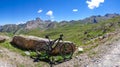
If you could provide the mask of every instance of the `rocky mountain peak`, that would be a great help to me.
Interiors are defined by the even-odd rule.
[[[43,22],[43,20],[41,20],[38,16],[36,19],[37,22]]]
[[[109,13],[105,15],[105,17],[112,18],[119,16],[120,16],[120,15],[115,13],[113,14],[109,14]]]
[[[28,30],[32,29],[39,28],[37,27],[43,28],[42,23],[43,23],[43,19],[42,21],[38,16],[35,20],[27,21],[25,25],[25,29],[30,29]]]
[[[115,17],[120,16],[120,15],[115,13],[113,14],[107,14],[103,16],[99,15],[94,16],[94,15],[90,17],[88,17],[82,20],[82,22],[87,23],[96,23],[101,21],[104,20],[110,19]]]

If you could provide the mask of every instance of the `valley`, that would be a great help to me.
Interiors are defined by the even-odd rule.
[[[24,24],[18,24],[20,25],[13,24],[9,24],[1,26],[0,27],[0,35],[3,36],[8,36],[10,39],[2,43],[0,43],[0,49],[1,47],[0,54],[0,59],[1,57],[0,65],[5,65],[8,67],[48,67],[50,66],[49,63],[44,62],[40,61],[38,62],[34,62],[34,59],[31,59],[30,56],[35,54],[33,53],[35,52],[31,52],[31,50],[24,50],[14,47],[10,42],[15,35],[19,35],[34,36],[40,37],[44,38],[46,34],[47,35],[51,35],[49,36],[53,39],[58,38],[60,33],[64,34],[64,38],[62,38],[66,41],[70,41],[76,44],[76,50],[74,54],[72,59],[68,61],[55,65],[53,66],[58,67],[87,67],[85,66],[92,67],[97,67],[94,65],[98,65],[98,67],[102,67],[101,64],[102,64],[105,66],[107,66],[103,64],[108,64],[105,62],[112,63],[112,61],[108,61],[112,58],[114,58],[117,56],[113,57],[114,52],[118,52],[116,53],[119,54],[119,45],[120,33],[119,35],[120,29],[120,15],[118,14],[107,14],[103,16],[97,15],[99,16],[93,16],[86,18],[82,20],[63,21],[59,22],[55,21],[44,21],[39,18],[37,18],[34,20],[29,21]],[[112,53],[108,60],[104,60],[109,53],[109,52]],[[78,48],[83,48],[83,52],[79,52]],[[30,53],[30,55],[27,55],[26,52]],[[115,63],[117,63],[117,60],[114,60]],[[116,44],[116,47],[114,47],[114,44]],[[113,66],[115,65],[111,65],[109,66]],[[112,50],[113,48],[113,52]],[[102,61],[99,61],[100,60]],[[3,61],[5,62],[2,62]]]

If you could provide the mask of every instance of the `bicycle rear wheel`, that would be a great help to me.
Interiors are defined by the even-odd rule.
[[[73,53],[73,49],[72,45],[68,43],[66,43],[62,44],[62,46],[60,48],[60,52],[61,56],[65,59],[69,59],[72,58]]]

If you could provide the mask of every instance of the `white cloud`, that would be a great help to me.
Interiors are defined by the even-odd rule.
[[[40,13],[44,10],[38,10],[38,13]]]
[[[74,9],[71,11],[76,12],[78,11],[78,9]]]
[[[46,14],[46,15],[51,16],[53,16],[53,11],[49,10]]]
[[[88,5],[89,9],[93,9],[99,7],[100,4],[105,2],[103,1],[105,0],[93,0],[89,1],[87,0],[86,2]]]
[[[27,23],[23,21],[19,21],[21,22],[17,22],[16,25]]]
[[[54,20],[53,12],[54,11],[50,10],[45,14],[50,17],[51,20]]]

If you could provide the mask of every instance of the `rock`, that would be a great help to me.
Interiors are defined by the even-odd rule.
[[[0,43],[5,42],[5,39],[1,38],[0,39]]]
[[[3,53],[5,51],[1,50],[0,49],[0,53]]]
[[[79,51],[83,51],[83,48],[79,47],[78,50]]]
[[[30,55],[30,52],[28,51],[23,52],[27,55]]]
[[[21,35],[19,36],[14,36],[12,42],[11,40],[11,44],[12,44],[22,49],[34,50],[39,49],[43,49],[43,47],[47,44],[45,43],[49,42],[49,40],[44,38],[41,38],[33,36],[27,36]],[[75,52],[75,44],[69,41],[63,41],[65,42],[61,42],[58,44],[59,46],[57,46],[52,50],[52,54],[54,54],[54,55],[59,53],[60,49],[60,46],[60,45],[64,43],[67,44],[67,43],[72,44],[73,49]],[[52,41],[52,40],[51,39],[51,41]],[[68,48],[69,48],[69,47],[68,46]],[[70,50],[71,50],[71,49],[70,48]]]
[[[2,43],[9,39],[11,39],[7,36],[4,36],[0,35],[0,43]]]
[[[31,49],[35,50],[35,47],[40,45],[42,47],[43,44],[47,44],[45,42],[49,41],[46,39],[36,37],[32,36],[25,36],[21,35],[19,36],[14,36],[12,41],[10,42],[13,44],[21,48],[22,49]]]
[[[78,52],[76,53],[83,53],[84,50],[82,49],[84,48],[78,47],[76,51]]]

